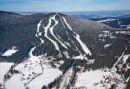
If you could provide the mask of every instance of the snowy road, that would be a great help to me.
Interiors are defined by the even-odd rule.
[[[62,79],[59,89],[66,89],[65,85],[69,85],[68,84],[73,73],[73,67],[75,63],[74,61],[72,65],[70,68],[69,68],[63,76]]]
[[[121,56],[118,58],[117,62],[113,65],[112,69],[116,69],[115,68],[117,65],[122,59],[127,49],[127,47],[123,52]]]
[[[61,83],[59,89],[65,89],[65,85],[67,81],[66,81],[69,76],[71,76],[73,69],[73,67],[69,68],[68,70],[64,75]]]

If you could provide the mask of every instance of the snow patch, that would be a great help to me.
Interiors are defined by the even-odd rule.
[[[12,48],[7,50],[7,51],[2,54],[2,56],[11,56],[17,52],[18,50],[14,45]]]
[[[106,20],[102,20],[96,21],[102,23],[103,22],[107,22],[117,20],[115,19],[104,19]]]
[[[107,48],[112,45],[110,44],[106,44],[105,43],[104,48]]]

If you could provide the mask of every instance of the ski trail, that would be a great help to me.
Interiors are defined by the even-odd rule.
[[[33,51],[34,51],[36,47],[32,47],[34,48],[31,48],[29,53],[29,57],[33,57],[34,55],[33,56]]]
[[[39,41],[41,41],[40,45],[42,45],[44,42],[45,41],[41,39],[43,38],[40,38],[41,34],[42,34],[39,29],[41,25],[42,20],[37,24],[37,28],[35,36],[41,40]],[[33,57],[33,55],[34,57],[33,52],[36,48],[36,46],[35,46],[31,48],[29,52],[29,57]],[[39,46],[39,45],[38,44],[38,46]]]
[[[81,46],[85,53],[91,55],[91,52],[90,51],[86,46],[81,40],[79,35],[77,33],[76,38],[77,40]]]
[[[35,35],[38,39],[38,36],[41,36],[41,31],[40,33],[39,29],[41,25],[42,19],[37,25],[37,30]]]
[[[53,25],[50,29],[50,31],[52,35],[55,39],[56,40],[66,49],[68,49],[65,44],[62,44],[64,43],[60,41],[55,35],[53,31],[54,27],[59,23],[58,22],[55,18],[56,14],[52,17],[50,18],[55,21],[55,22],[54,26]]]
[[[87,54],[92,55],[90,51],[86,46],[81,40],[79,35],[72,31],[72,29],[68,23],[67,22],[65,18],[65,17],[62,16],[63,19],[68,28],[76,35],[75,37],[78,42],[80,45],[83,51]]]
[[[65,24],[64,24],[63,20],[59,14],[57,15],[59,16],[63,26],[65,29]]]
[[[74,43],[72,40],[73,45],[77,48],[75,49],[78,50],[79,54],[78,56],[74,56],[71,58],[76,59],[81,59],[81,60],[85,59],[88,63],[86,64],[92,64],[96,61],[94,59],[88,60],[89,59],[85,56],[87,55],[83,55],[78,48]]]
[[[118,59],[116,63],[113,65],[112,69],[115,69],[116,65],[120,62],[124,55],[126,50],[128,49],[126,48],[122,54]]]
[[[51,27],[51,29],[55,28],[52,26],[52,28],[51,25],[52,21],[51,17],[50,17],[48,25],[46,27],[42,27],[45,29],[45,33],[44,36],[49,40],[52,42],[56,49],[56,50],[60,51],[59,50],[58,44],[47,35],[48,33],[48,31],[50,28]]]
[[[37,25],[37,31],[35,35],[36,37],[40,39],[41,43],[41,44],[37,46],[39,46],[43,44],[44,42],[44,40],[40,37],[42,34],[43,33],[39,31],[41,30],[39,30],[41,25],[42,19]]]
[[[67,22],[65,18],[65,17],[62,16],[63,20],[69,29],[74,33],[72,30],[72,28],[70,26]]]
[[[120,27],[121,23],[118,18],[117,20]]]
[[[74,43],[72,40],[71,41],[76,49],[79,53],[81,56],[82,54],[78,48]]]
[[[54,46],[59,53],[59,56],[61,56],[61,54],[58,44],[47,35],[49,30],[53,30],[56,24],[55,24],[52,26],[51,27],[52,21],[52,17],[50,17],[49,22],[45,28],[43,25],[43,27],[45,31],[44,37],[45,37],[52,43],[53,43]]]
[[[87,54],[91,55],[91,52],[90,51],[86,46],[81,40],[79,35],[72,31],[72,29],[68,23],[67,22],[65,18],[65,17],[62,16],[62,19],[58,14],[54,14],[54,16],[53,16],[49,18],[49,22],[48,22],[47,26],[43,27],[45,26],[41,26],[44,28],[44,33],[45,31],[44,36],[45,37],[52,43],[53,43],[54,46],[57,51],[59,52],[60,56],[61,56],[60,48],[59,47],[57,43],[52,39],[48,36],[48,32],[49,30],[51,34],[54,38],[56,40],[61,44],[61,46],[65,48],[66,49],[68,49],[68,47],[56,37],[53,31],[55,26],[59,23],[58,22],[55,17],[56,17],[56,15],[58,15],[59,16],[64,27],[65,29],[65,23],[69,29],[76,35],[75,37],[78,42],[80,45],[83,51]],[[37,46],[39,46],[43,44],[44,42],[45,41],[41,38],[42,32],[40,32],[40,28],[42,21],[42,19],[37,25],[37,30],[35,36],[40,39],[40,43],[41,41],[40,45]],[[33,56],[33,51],[34,51],[36,47],[34,47],[30,49],[29,55],[30,57]],[[55,22],[53,26],[50,25],[52,25],[52,21],[54,21]],[[80,52],[79,51],[80,55],[82,55],[84,54],[80,54],[82,53]]]
[[[64,85],[68,85],[66,84],[70,82],[69,81],[70,79],[68,78],[71,78],[73,72],[73,68],[74,64],[73,62],[72,67],[70,67],[64,75],[62,81],[61,81],[59,89],[67,89],[65,88],[66,86]],[[68,80],[68,81],[67,81],[67,80]]]

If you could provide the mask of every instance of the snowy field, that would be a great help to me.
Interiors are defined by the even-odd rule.
[[[18,89],[20,86],[20,89],[26,89],[24,88],[29,87],[29,89],[41,89],[43,86],[44,84],[45,86],[52,82],[58,77],[61,75],[62,75],[62,73],[58,68],[60,63],[56,63],[55,62],[56,66],[57,67],[53,68],[50,63],[53,60],[47,60],[46,57],[36,56],[31,56],[30,58],[21,63],[17,65],[14,69],[19,71],[19,73],[17,74],[12,75],[12,76],[9,80],[5,82],[6,89]],[[13,86],[16,85],[18,86]]]
[[[101,69],[102,70],[95,70],[87,71],[80,73],[77,74],[77,78],[76,82],[75,87],[80,88],[82,88],[80,87],[87,89],[85,88],[90,89],[108,89],[110,88],[112,84],[117,84],[117,89],[124,89],[122,88],[126,85],[123,84],[123,80],[121,76],[114,72],[111,72],[107,70],[105,71]]]
[[[0,69],[1,67],[0,72],[0,83],[4,84],[3,83],[4,79],[4,75],[8,72],[10,68],[13,64],[14,63],[9,63],[3,62],[1,63],[0,64]]]

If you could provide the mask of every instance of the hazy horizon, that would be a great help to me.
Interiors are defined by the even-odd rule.
[[[112,0],[106,1],[108,0],[76,0],[78,1],[72,0],[8,0],[4,1],[6,0],[1,0],[0,3],[0,10],[3,11],[21,12],[85,12],[102,11],[113,11],[126,10],[130,10],[129,4],[130,2],[130,0]]]

